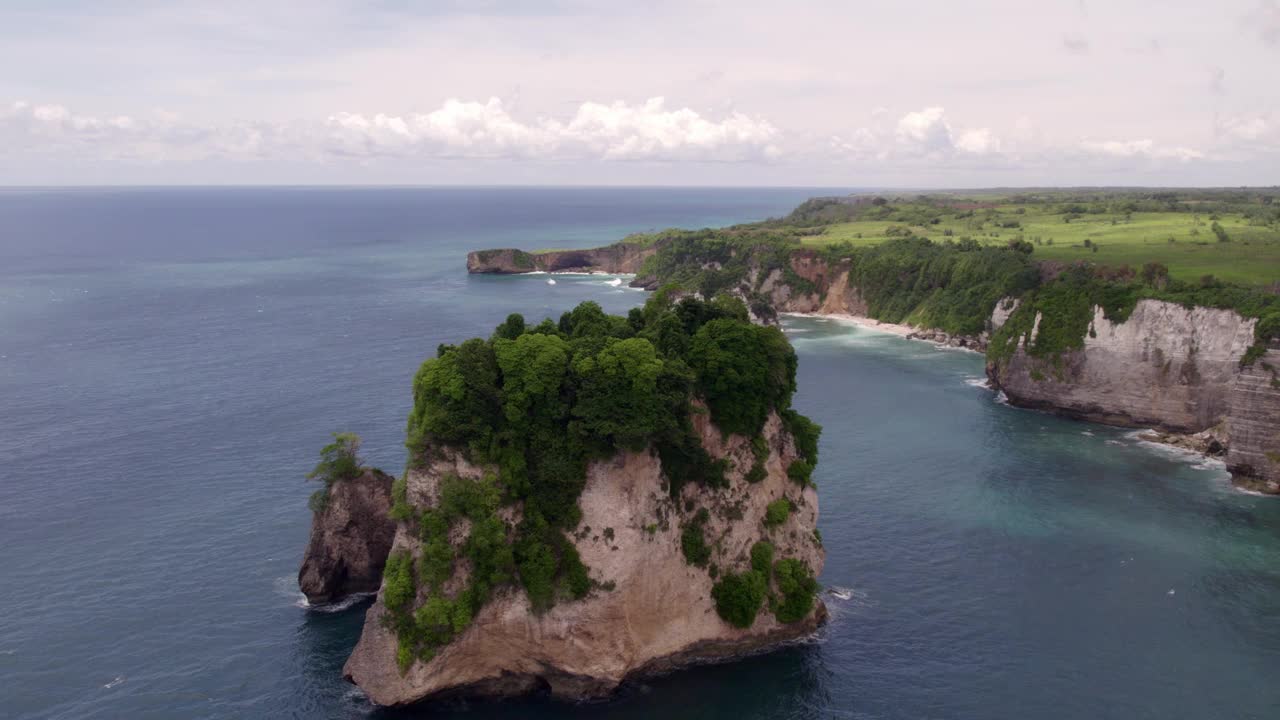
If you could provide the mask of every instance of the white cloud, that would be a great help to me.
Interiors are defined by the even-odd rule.
[[[973,154],[983,155],[997,153],[1001,150],[1000,140],[987,128],[978,128],[962,132],[955,140],[955,146],[961,151]]]
[[[82,153],[110,159],[131,159],[155,162],[212,158],[239,160],[269,157],[313,160],[328,157],[412,157],[467,158],[740,161],[773,159],[781,153],[775,142],[781,133],[768,121],[736,112],[715,120],[688,108],[669,109],[661,97],[640,104],[584,102],[567,120],[548,118],[522,120],[512,115],[497,97],[481,102],[450,99],[430,113],[401,115],[339,112],[320,121],[270,122],[232,122],[204,125],[184,122],[169,112],[142,119],[126,116],[100,117],[76,113],[60,105],[32,105],[21,101],[0,112],[0,154]]]
[[[1149,138],[1123,141],[1114,140],[1108,141],[1085,141],[1081,143],[1081,148],[1089,153],[1119,158],[1171,159],[1184,162],[1205,158],[1204,152],[1181,146],[1168,146],[1158,145]]]
[[[935,106],[907,113],[898,121],[895,132],[898,142],[907,148],[927,153],[944,152],[952,149],[951,129],[945,117],[944,108]]]
[[[990,128],[955,129],[941,106],[933,106],[903,114],[891,129],[859,127],[846,134],[833,136],[830,141],[831,148],[846,156],[861,158],[874,157],[880,159],[930,158],[937,159],[959,155],[995,155],[1001,152],[1001,141]],[[872,113],[873,119],[880,119],[889,113],[883,108],[876,108]]]
[[[1215,124],[1215,129],[1218,135],[1230,141],[1237,141],[1245,143],[1278,139],[1271,136],[1280,135],[1280,125],[1263,115],[1248,115],[1219,118]]]
[[[460,157],[539,157],[598,158],[608,160],[745,160],[775,157],[780,152],[774,143],[779,131],[767,121],[736,112],[716,122],[688,108],[667,109],[663,98],[653,98],[641,104],[584,102],[567,121],[543,118],[527,122],[512,117],[497,97],[483,103],[448,99],[440,109],[428,114],[398,116],[339,113],[328,118],[326,125],[334,130],[342,152],[352,154],[404,154],[421,153]]]

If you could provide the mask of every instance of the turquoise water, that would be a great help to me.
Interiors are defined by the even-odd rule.
[[[609,704],[570,707],[542,700],[436,705],[404,713],[375,712],[339,675],[363,619],[364,604],[326,613],[302,608],[294,579],[309,527],[303,476],[330,430],[361,432],[369,460],[393,471],[403,465],[401,442],[411,374],[439,343],[486,333],[510,311],[553,316],[588,298],[617,313],[643,301],[645,294],[587,276],[469,277],[462,266],[466,250],[485,246],[586,247],[638,230],[722,224],[781,214],[815,190],[364,190],[0,191],[0,456],[6,460],[0,500],[0,716],[47,718],[295,717],[872,718],[1272,718],[1280,715],[1280,501],[1234,491],[1220,467],[1138,442],[1131,433],[1009,408],[981,386],[982,358],[822,319],[789,318],[784,322],[801,358],[797,406],[825,426],[818,479],[828,563],[822,580],[848,598],[827,596],[834,620],[814,641],[762,656],[637,683]]]

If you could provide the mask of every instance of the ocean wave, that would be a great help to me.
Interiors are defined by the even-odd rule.
[[[118,686],[126,681],[126,676],[118,676],[102,686],[103,688],[110,689]]]
[[[313,612],[326,613],[335,613],[344,611],[364,600],[377,594],[375,593],[357,593],[343,598],[337,602],[312,604],[308,600],[298,587],[296,576],[286,576],[274,579],[273,584],[276,594],[286,599],[295,607]]]
[[[1230,478],[1230,474],[1226,467],[1226,462],[1219,458],[1209,457],[1197,451],[1144,439],[1140,435],[1150,431],[1143,429],[1125,433],[1125,437],[1134,442],[1137,446],[1191,466],[1195,469],[1214,472],[1225,478]]]
[[[963,381],[966,385],[986,390],[990,390],[991,388],[989,379],[984,376],[966,376]]]
[[[324,613],[334,613],[344,611],[364,600],[377,594],[375,593],[357,593],[343,598],[337,602],[312,604],[307,599],[298,587],[296,576],[286,576],[274,579],[273,585],[277,594],[287,599],[295,607],[310,611]]]
[[[376,595],[376,593],[371,592],[369,593],[356,593],[348,596],[334,603],[311,604],[304,599],[305,604],[303,607],[310,611],[324,613],[335,613],[342,612],[363,601]]]

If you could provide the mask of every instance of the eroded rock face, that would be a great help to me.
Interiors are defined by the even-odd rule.
[[[713,561],[722,572],[748,569],[750,547],[763,538],[775,544],[777,557],[800,558],[818,575],[826,557],[814,533],[818,510],[816,490],[791,482],[785,470],[798,453],[776,415],[770,417],[764,433],[770,448],[766,479],[752,485],[743,480],[753,458],[749,440],[735,435],[724,439],[702,414],[694,417],[708,453],[734,462],[727,489],[685,486],[679,499],[672,499],[664,486],[659,459],[653,452],[625,452],[590,466],[580,504],[584,519],[571,537],[598,587],[582,600],[562,601],[540,616],[533,613],[524,591],[511,586],[496,593],[462,633],[427,662],[417,662],[402,674],[396,664],[397,637],[383,625],[382,597],[369,609],[361,638],[343,672],[379,705],[402,705],[445,693],[520,694],[540,686],[565,699],[595,698],[609,694],[626,678],[758,649],[811,634],[826,616],[820,599],[809,616],[793,624],[780,624],[765,607],[749,629],[737,629],[718,617],[711,595],[713,581],[706,570],[686,563],[680,547],[684,504],[710,511],[704,534],[713,549]],[[410,473],[407,496],[414,505],[433,502],[443,475],[477,478],[483,471],[450,453],[439,453],[430,468]],[[784,524],[770,530],[762,523],[768,503],[787,496],[797,507]],[[418,555],[419,543],[407,526],[398,528],[394,547]]]
[[[332,602],[352,594],[376,592],[381,584],[382,574],[395,532],[395,524],[390,519],[392,477],[375,469],[369,469],[355,479],[340,481],[332,485],[326,509],[313,515],[310,540],[299,574],[299,586],[311,604]]]
[[[988,361],[987,374],[1013,405],[1051,410],[1069,416],[1121,426],[1152,427],[1179,433],[1197,433],[1218,424],[1228,413],[1241,357],[1254,340],[1254,319],[1245,319],[1233,311],[1197,307],[1189,309],[1173,303],[1141,299],[1126,322],[1112,324],[1098,307],[1082,349],[1065,353],[1056,362],[1027,354],[1025,338],[1010,358]]]
[[[1257,491],[1280,494],[1280,348],[1271,347],[1262,357],[1240,371],[1231,391],[1231,407],[1228,421],[1231,435],[1227,459],[1228,467],[1239,484]]]

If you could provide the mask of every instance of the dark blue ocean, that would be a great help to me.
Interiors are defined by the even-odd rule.
[[[780,215],[818,190],[563,189],[258,189],[0,190],[0,716],[19,718],[334,718],[415,716],[461,718],[1153,718],[1278,718],[1280,706],[1280,501],[1233,491],[1220,466],[1141,444],[1130,433],[1009,408],[980,385],[982,358],[820,319],[786,320],[801,360],[797,406],[825,426],[817,475],[828,560],[822,581],[848,599],[826,596],[834,619],[815,641],[766,655],[638,683],[610,703],[574,707],[538,700],[428,706],[409,713],[376,713],[339,672],[364,619],[364,603],[333,613],[305,609],[294,580],[309,528],[305,474],[331,430],[359,432],[370,462],[397,473],[412,373],[438,344],[486,333],[513,310],[539,320],[591,298],[615,313],[642,302],[645,294],[593,276],[469,277],[463,268],[466,250],[491,246],[587,247],[642,230],[719,225]]]

